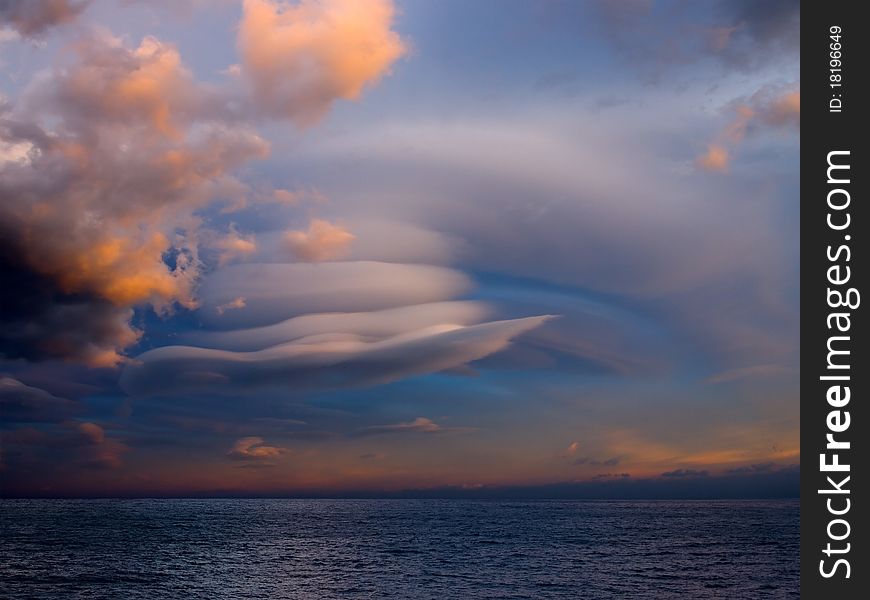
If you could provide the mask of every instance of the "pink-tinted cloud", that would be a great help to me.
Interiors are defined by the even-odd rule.
[[[88,422],[83,422],[75,425],[78,435],[82,441],[81,448],[85,460],[89,465],[94,467],[115,469],[121,467],[123,455],[130,450],[126,445],[114,439],[108,437],[102,427],[94,423]]]
[[[193,287],[198,273],[198,220],[191,215],[223,190],[239,185],[230,172],[236,167],[267,152],[269,146],[247,127],[216,122],[205,98],[210,94],[190,77],[175,48],[148,37],[133,50],[108,35],[97,35],[78,42],[71,60],[38,77],[27,90],[24,103],[7,110],[0,126],[0,136],[7,145],[27,146],[26,159],[0,163],[0,224],[4,237],[4,260],[22,272],[20,295],[33,297],[22,303],[23,316],[6,328],[21,356],[45,356],[76,359],[95,366],[110,366],[121,360],[121,351],[139,337],[129,323],[132,306],[149,303],[162,312],[176,303],[194,307]],[[176,257],[171,268],[164,259],[169,252]]]
[[[346,255],[355,236],[342,227],[321,219],[313,219],[310,223],[308,229],[304,231],[296,230],[290,231],[285,234],[285,242],[296,258],[301,261],[308,262],[318,262],[339,259]]]
[[[301,0],[295,4],[276,0],[245,0],[243,17],[240,23],[237,44],[242,57],[242,73],[251,83],[255,103],[260,110],[271,117],[288,117],[302,124],[310,124],[320,119],[336,99],[357,99],[365,88],[381,79],[389,70],[392,64],[407,51],[406,45],[392,27],[395,11],[392,0],[371,0],[364,2],[353,0]]]
[[[250,436],[238,439],[227,453],[228,457],[238,460],[251,460],[256,461],[272,459],[277,457],[286,452],[286,448],[266,445],[262,437],[254,436]]]
[[[563,457],[570,457],[576,454],[580,447],[580,441],[573,441],[559,454]]]
[[[737,148],[751,130],[761,128],[781,128],[792,127],[798,129],[800,124],[800,91],[791,89],[786,91],[766,86],[745,100],[737,102],[734,106],[732,119],[720,132],[704,153],[696,159],[696,165],[703,170],[723,172],[727,171],[732,157],[733,149]]]
[[[763,110],[759,113],[759,118],[768,125],[784,127],[786,126],[799,127],[800,123],[800,91],[796,90],[771,99],[763,106]]]
[[[231,228],[226,234],[218,236],[208,245],[220,251],[219,263],[222,265],[234,260],[246,258],[254,254],[257,250],[257,243],[253,236],[247,236],[241,235],[235,228]]]
[[[219,305],[214,308],[216,312],[221,315],[225,313],[226,311],[244,308],[246,305],[246,301],[244,297],[237,297],[231,301],[224,304]]]
[[[305,1],[293,5],[267,0],[247,0],[237,42],[243,59],[240,71],[252,84],[253,95],[242,98],[234,85],[220,87],[197,81],[186,67],[176,47],[149,35],[133,48],[107,33],[94,32],[75,43],[59,64],[35,77],[18,103],[0,105],[0,228],[3,238],[0,260],[16,270],[20,291],[15,310],[4,310],[0,356],[11,358],[65,358],[107,368],[124,360],[123,351],[140,337],[130,322],[133,307],[150,304],[159,312],[196,305],[195,286],[201,270],[200,247],[216,249],[219,265],[254,254],[256,242],[232,229],[226,235],[205,232],[196,212],[217,198],[230,199],[232,211],[256,195],[232,174],[239,166],[267,155],[268,145],[249,125],[264,116],[293,118],[297,123],[312,123],[338,99],[352,99],[381,78],[406,47],[391,27],[395,10],[389,0],[360,3],[351,0]],[[301,261],[322,261],[342,256],[354,236],[323,220],[314,220],[307,231],[290,232],[287,242]],[[36,33],[53,24],[71,20],[86,4],[57,0],[3,3],[3,15],[23,34]],[[270,200],[291,204],[299,198],[280,190]]]
[[[706,170],[723,172],[727,169],[730,158],[728,150],[723,146],[719,144],[711,144],[705,153],[697,159],[697,165]]]

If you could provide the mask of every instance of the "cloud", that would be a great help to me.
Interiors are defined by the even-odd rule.
[[[574,455],[579,450],[581,445],[579,441],[573,441],[562,451],[561,456],[566,458]]]
[[[745,55],[752,50],[758,52],[763,49],[771,52],[778,48],[793,48],[798,46],[800,41],[800,0],[768,0],[761,2],[750,0],[720,0],[718,8],[723,17],[735,31],[728,43],[721,48],[731,60],[747,61],[751,59]]]
[[[244,308],[246,304],[244,297],[237,297],[231,301],[224,304],[219,305],[215,307],[215,312],[220,315],[229,310]]]
[[[261,461],[275,458],[286,452],[286,448],[266,445],[262,437],[250,436],[238,439],[227,453],[227,456],[234,460],[253,461]]]
[[[121,467],[123,454],[129,451],[128,447],[124,444],[106,436],[104,429],[95,423],[83,422],[76,425],[77,431],[86,461],[91,466],[114,469]]]
[[[674,471],[663,472],[660,477],[671,478],[684,478],[705,477],[709,475],[709,472],[705,470],[683,469],[672,470]]]
[[[15,470],[22,468],[35,468],[44,473],[67,468],[72,465],[101,469],[118,469],[122,464],[123,455],[131,450],[126,444],[108,436],[103,427],[96,423],[83,421],[65,421],[60,423],[49,424],[39,429],[28,427],[16,429],[4,434],[4,449],[8,451],[10,467]]]
[[[58,397],[44,390],[26,385],[12,377],[0,377],[0,421],[7,423],[24,423],[57,422],[65,421],[82,411],[82,406],[78,402],[64,398]]]
[[[253,85],[253,98],[244,97],[234,82],[222,87],[195,80],[175,47],[149,35],[133,48],[106,32],[93,31],[70,46],[56,66],[36,75],[15,103],[0,102],[0,228],[4,284],[16,282],[18,296],[2,314],[1,356],[34,360],[59,358],[110,367],[125,360],[124,351],[141,335],[130,323],[134,308],[150,306],[159,313],[196,306],[195,287],[211,250],[218,267],[232,260],[250,257],[258,251],[255,240],[231,228],[224,236],[208,230],[199,211],[218,198],[235,211],[254,193],[232,174],[245,163],[267,156],[269,145],[251,128],[264,114],[309,123],[322,116],[335,100],[357,98],[365,87],[378,81],[406,48],[392,30],[393,6],[386,0],[362,4],[346,0],[307,1],[292,5],[264,0],[248,0],[238,30],[243,72]],[[23,35],[38,34],[51,25],[72,20],[87,2],[35,1],[2,3],[2,15]],[[288,242],[301,260],[327,260],[342,255],[353,236],[338,227],[316,219],[307,231],[291,233]],[[243,293],[210,306],[226,307]],[[287,195],[279,193],[273,200],[287,201]]]
[[[232,226],[227,233],[218,237],[209,244],[220,252],[219,263],[221,265],[233,260],[252,256],[257,250],[257,243],[253,236],[243,236]]]
[[[613,374],[666,373],[669,367],[687,363],[676,355],[688,346],[703,360],[725,361],[713,371],[753,363],[793,363],[797,312],[792,291],[796,282],[791,264],[797,242],[797,229],[772,218],[793,205],[792,179],[784,176],[793,167],[795,138],[790,128],[760,130],[757,137],[772,148],[762,173],[748,165],[733,177],[718,178],[715,185],[686,165],[692,140],[708,121],[697,109],[704,93],[651,94],[643,111],[627,106],[595,116],[554,108],[543,114],[533,111],[434,121],[389,116],[369,126],[322,137],[301,153],[309,173],[341,164],[344,179],[316,183],[348,211],[357,203],[343,200],[361,179],[370,182],[365,210],[417,223],[421,227],[448,233],[462,250],[458,256],[467,270],[496,275],[487,281],[488,293],[498,293],[500,308],[510,302],[520,315],[541,312],[565,315],[558,325],[531,332],[511,354],[541,340],[542,352],[568,354],[603,367]],[[691,214],[691,228],[679,215]],[[591,298],[599,300],[591,305],[579,301]]]
[[[707,151],[696,160],[696,165],[705,170],[722,172],[727,171],[731,157],[731,148],[736,148],[750,131],[762,129],[791,128],[799,130],[800,122],[800,90],[773,86],[764,86],[747,99],[742,99],[732,103],[733,118],[720,132],[714,142],[709,145]]]
[[[273,199],[278,203],[290,205],[295,205],[300,203],[302,194],[301,193],[283,189],[277,189],[272,191]]]
[[[707,378],[705,381],[712,384],[720,384],[750,378],[767,377],[781,374],[787,370],[782,365],[774,364],[763,364],[745,367],[741,367],[717,373]]]
[[[716,171],[723,172],[727,169],[730,159],[730,155],[727,149],[721,145],[713,143],[709,145],[706,153],[701,156],[697,159],[697,165],[703,169],[711,171]]]
[[[53,27],[73,22],[88,5],[91,0],[1,0],[0,5],[0,23],[7,23],[20,34],[27,37],[38,36]]]
[[[349,252],[349,259],[364,260],[444,265],[454,263],[464,247],[460,241],[444,234],[410,223],[386,219],[375,219],[370,216],[362,219],[345,219],[355,238]]]
[[[462,241],[445,234],[411,223],[396,219],[353,215],[345,216],[347,211],[342,211],[341,228],[334,230],[349,242],[336,249],[342,261],[371,261],[412,264],[445,265],[454,264],[466,248]],[[290,262],[299,258],[294,252],[294,244],[288,244],[286,231],[264,231],[257,234],[258,249],[253,259],[260,262],[273,262],[277,259]],[[311,239],[307,232],[303,230],[293,236],[294,241]],[[342,229],[354,236],[350,239],[340,234]],[[328,231],[335,227],[329,224]]]
[[[4,327],[3,353],[9,358],[67,358],[107,367],[121,360],[121,351],[139,336],[128,322],[134,306],[149,304],[163,312],[175,305],[194,306],[193,287],[199,271],[197,222],[192,213],[235,182],[230,170],[267,152],[267,144],[249,129],[214,121],[198,100],[201,89],[185,71],[175,48],[148,37],[132,51],[110,36],[97,34],[78,43],[71,62],[38,76],[25,92],[24,102],[0,115],[0,138],[7,144],[28,145],[27,159],[0,164],[0,229],[3,235],[4,277],[16,278],[19,310],[2,316],[15,327]]]
[[[406,433],[422,433],[426,434],[437,433],[452,430],[451,428],[445,428],[428,418],[422,417],[418,417],[413,420],[408,422],[403,422],[387,425],[381,425],[366,427],[355,432],[355,436],[371,436]]]
[[[800,128],[800,90],[786,91],[780,95],[772,94],[769,89],[764,89],[753,97],[753,101],[758,105],[758,118],[768,126],[777,127],[789,127]]]
[[[298,260],[309,262],[318,262],[340,258],[347,254],[348,249],[355,236],[345,229],[321,219],[312,219],[306,231],[291,230],[285,234],[285,242]]]
[[[361,428],[351,433],[350,437],[367,437],[398,434],[435,434],[472,432],[477,430],[473,428],[463,427],[445,427],[426,417],[418,417],[410,421],[384,425],[378,425]]]
[[[590,466],[616,466],[622,461],[621,457],[611,457],[611,458],[602,460],[589,457],[583,457],[573,460],[572,464],[579,466],[587,465]]]
[[[310,264],[256,263],[231,265],[213,272],[202,280],[198,296],[201,307],[199,313],[205,324],[222,328],[262,326],[295,316],[313,313],[381,310],[400,306],[446,300],[470,289],[471,283],[468,277],[458,271],[438,266],[400,264],[369,261],[311,263]],[[219,316],[215,312],[215,307],[231,302],[241,296],[245,298],[245,306]]]
[[[330,334],[349,334],[368,340],[381,339],[444,324],[465,326],[480,322],[489,312],[485,305],[474,301],[448,301],[433,303],[427,303],[369,312],[307,314],[267,326],[226,331],[193,331],[180,336],[181,341],[203,347],[237,351],[253,351],[304,338],[312,339]],[[247,304],[243,301],[232,306],[218,306],[224,310],[244,308]]]
[[[77,130],[94,128],[96,124],[129,127],[136,126],[140,134],[152,138],[179,138],[207,106],[209,93],[206,87],[197,83],[183,63],[176,47],[147,35],[136,48],[127,49],[121,40],[106,33],[94,33],[73,45],[77,62],[56,68],[50,77],[37,78],[29,99],[41,108],[62,112],[69,125]]]
[[[11,248],[3,240],[0,244],[0,273],[4,289],[14,290],[0,297],[0,356],[8,359],[43,360],[49,358],[70,358],[85,362],[92,366],[113,366],[119,359],[118,350],[135,342],[139,334],[128,324],[133,312],[130,308],[116,305],[90,292],[68,293],[56,278],[38,272],[22,263],[22,248]],[[0,222],[0,232],[5,233],[5,229]]]
[[[765,463],[759,463],[751,464],[727,470],[726,473],[731,474],[742,474],[765,473],[769,473],[773,471],[783,469],[783,467],[779,467],[775,464],[771,462],[767,462]]]
[[[242,72],[252,85],[255,104],[264,114],[275,117],[288,117],[305,126],[319,120],[337,99],[357,99],[366,87],[376,82],[386,74],[393,63],[407,51],[406,45],[391,28],[395,11],[391,0],[373,0],[363,3],[353,0],[301,0],[293,4],[272,0],[245,0],[237,41],[242,60]]]
[[[549,317],[541,316],[468,326],[440,325],[369,342],[359,336],[345,333],[309,336],[258,351],[239,352],[182,346],[168,346],[148,351],[126,366],[121,376],[121,387],[130,394],[160,394],[180,392],[209,391],[215,393],[268,386],[282,386],[298,391],[374,385],[416,375],[438,372],[476,360],[505,348],[512,339],[542,324]]]
[[[591,4],[594,14],[605,26],[599,28],[611,44],[631,62],[631,67],[640,69],[654,79],[673,78],[677,69],[685,69],[702,61],[714,61],[726,69],[746,71],[757,70],[790,54],[798,47],[800,38],[800,0],[773,0],[760,2],[753,0],[722,0],[712,3],[655,2],[651,0],[599,0]],[[576,11],[575,3],[554,1],[547,4],[563,13]]]
[[[629,479],[632,476],[628,473],[603,473],[595,475],[592,479],[592,481],[609,480]]]

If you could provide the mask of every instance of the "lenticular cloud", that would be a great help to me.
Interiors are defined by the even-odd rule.
[[[120,384],[130,394],[164,394],[176,392],[232,392],[256,387],[279,386],[302,390],[369,385],[454,368],[504,349],[513,338],[542,324],[547,316],[481,323],[489,310],[480,302],[448,300],[468,289],[469,279],[457,271],[441,267],[360,261],[343,263],[238,265],[217,271],[203,283],[201,314],[214,330],[193,332],[184,338],[190,345],[161,347],[144,353],[126,367]],[[231,297],[239,300],[233,310],[220,310]]]

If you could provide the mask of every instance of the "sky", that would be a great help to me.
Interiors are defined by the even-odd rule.
[[[794,1],[534,0],[243,0],[7,0],[0,3],[0,383],[0,494],[7,496],[294,496],[388,495],[637,497],[797,495],[799,452],[799,3]]]

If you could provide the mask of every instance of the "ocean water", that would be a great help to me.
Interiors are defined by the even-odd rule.
[[[799,510],[797,501],[515,501],[430,500],[147,500],[5,500],[0,503],[0,598],[123,599],[259,598],[316,599],[348,598],[543,599],[727,598],[735,599],[798,597]]]

